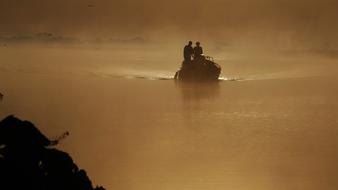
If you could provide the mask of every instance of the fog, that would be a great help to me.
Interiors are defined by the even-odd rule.
[[[181,42],[189,39],[194,40],[206,41],[220,44],[250,47],[262,46],[288,48],[337,49],[337,32],[338,27],[337,14],[338,2],[331,0],[317,1],[313,0],[289,1],[279,0],[275,1],[261,0],[249,1],[245,0],[233,1],[228,0],[224,1],[219,0],[203,1],[199,0],[165,1],[145,0],[141,1],[121,0],[110,1],[106,0],[86,1],[73,0],[69,1],[33,0],[28,1],[10,0],[2,0],[0,11],[0,35],[21,35],[48,32],[83,39],[109,38],[120,39],[139,37],[149,40],[159,41],[165,43],[174,41]]]
[[[67,130],[71,133],[57,148],[69,152],[79,166],[87,171],[94,184],[100,184],[108,189],[129,190],[169,189],[186,190],[227,189],[250,190],[273,190],[277,189],[300,190],[338,190],[337,175],[337,138],[338,90],[337,86],[338,2],[331,0],[314,1],[254,0],[212,0],[208,1],[192,0],[155,1],[107,0],[2,0],[0,6],[0,92],[5,95],[0,103],[0,118],[12,114],[35,123],[40,130],[50,138],[57,137]],[[180,67],[183,59],[182,51],[188,40],[200,41],[205,54],[213,57],[222,68],[220,81],[213,84],[194,84],[176,83],[172,77]]]
[[[217,189],[270,190],[274,189],[309,190],[324,189],[331,190],[337,189],[337,119],[338,107],[336,100],[338,92],[336,58],[315,54],[284,54],[271,52],[267,54],[247,51],[217,51],[205,46],[205,51],[215,56],[217,61],[222,67],[222,77],[239,77],[240,81],[224,81],[214,84],[177,84],[171,79],[181,62],[181,45],[144,46],[135,44],[123,45],[91,44],[86,45],[52,44],[10,44],[6,47],[1,47],[0,60],[0,87],[4,97],[0,105],[0,117],[11,114],[34,122],[41,131],[52,139],[69,130],[70,135],[59,144],[58,148],[68,152],[79,166],[87,171],[94,184],[99,184],[109,189],[134,190],[165,189]],[[169,80],[157,80],[161,77]]]

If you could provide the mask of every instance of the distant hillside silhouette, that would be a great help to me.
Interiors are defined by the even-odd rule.
[[[52,33],[46,32],[40,32],[42,33],[28,34],[20,35],[4,36],[0,36],[0,43],[3,43],[3,46],[7,46],[7,44],[16,43],[16,44],[33,43],[45,43],[49,44],[58,43],[75,44],[79,43],[81,44],[85,43],[94,44],[100,43],[113,44],[142,44],[149,43],[147,42],[149,41],[142,37],[136,36],[137,37],[124,38],[108,37],[110,38],[101,37],[97,37],[93,39],[79,39],[75,37],[66,37],[61,35],[57,35]]]
[[[104,187],[99,187],[93,188],[92,184],[85,171],[81,169],[75,164],[70,156],[65,152],[64,152],[51,147],[57,144],[58,140],[51,141],[46,137],[29,121],[23,121],[13,116],[8,116],[0,122],[0,189],[3,190],[83,190],[104,190]]]
[[[141,37],[135,37],[131,38],[125,39],[112,38],[108,39],[108,42],[115,43],[141,43],[139,44],[146,43],[147,41],[147,40]]]
[[[43,43],[71,43],[78,42],[78,40],[74,38],[61,36],[46,32],[41,32],[43,33],[38,33],[31,35],[26,35],[6,36],[0,36],[0,42],[7,43],[30,43],[34,42]]]

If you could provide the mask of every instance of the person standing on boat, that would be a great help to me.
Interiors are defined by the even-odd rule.
[[[192,46],[192,41],[188,41],[190,42],[184,47],[184,54],[183,52],[184,56],[184,61],[189,61],[189,62],[191,61],[191,57],[194,53],[194,50]]]
[[[200,42],[196,42],[196,46],[194,48],[194,59],[200,59],[202,57],[203,51],[202,47],[200,46]]]

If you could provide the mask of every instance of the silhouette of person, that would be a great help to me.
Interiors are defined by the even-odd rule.
[[[184,54],[183,52],[184,56],[184,61],[191,61],[191,56],[193,55],[194,51],[192,45],[192,41],[188,41],[190,42],[184,47]]]
[[[202,47],[200,46],[200,42],[196,42],[196,46],[194,48],[194,59],[198,59],[202,57],[203,51]]]

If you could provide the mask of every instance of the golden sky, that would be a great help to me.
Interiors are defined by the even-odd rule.
[[[293,1],[283,0],[175,0],[168,1],[154,0],[1,0],[0,13],[0,35],[12,35],[43,32],[48,32],[72,36],[94,36],[98,37],[113,36],[138,36],[147,37],[155,36],[160,37],[189,35],[196,36],[230,36],[236,34],[249,36],[257,33],[261,35],[281,33],[310,37],[321,35],[331,39],[338,34],[338,1],[332,0],[297,0]]]

